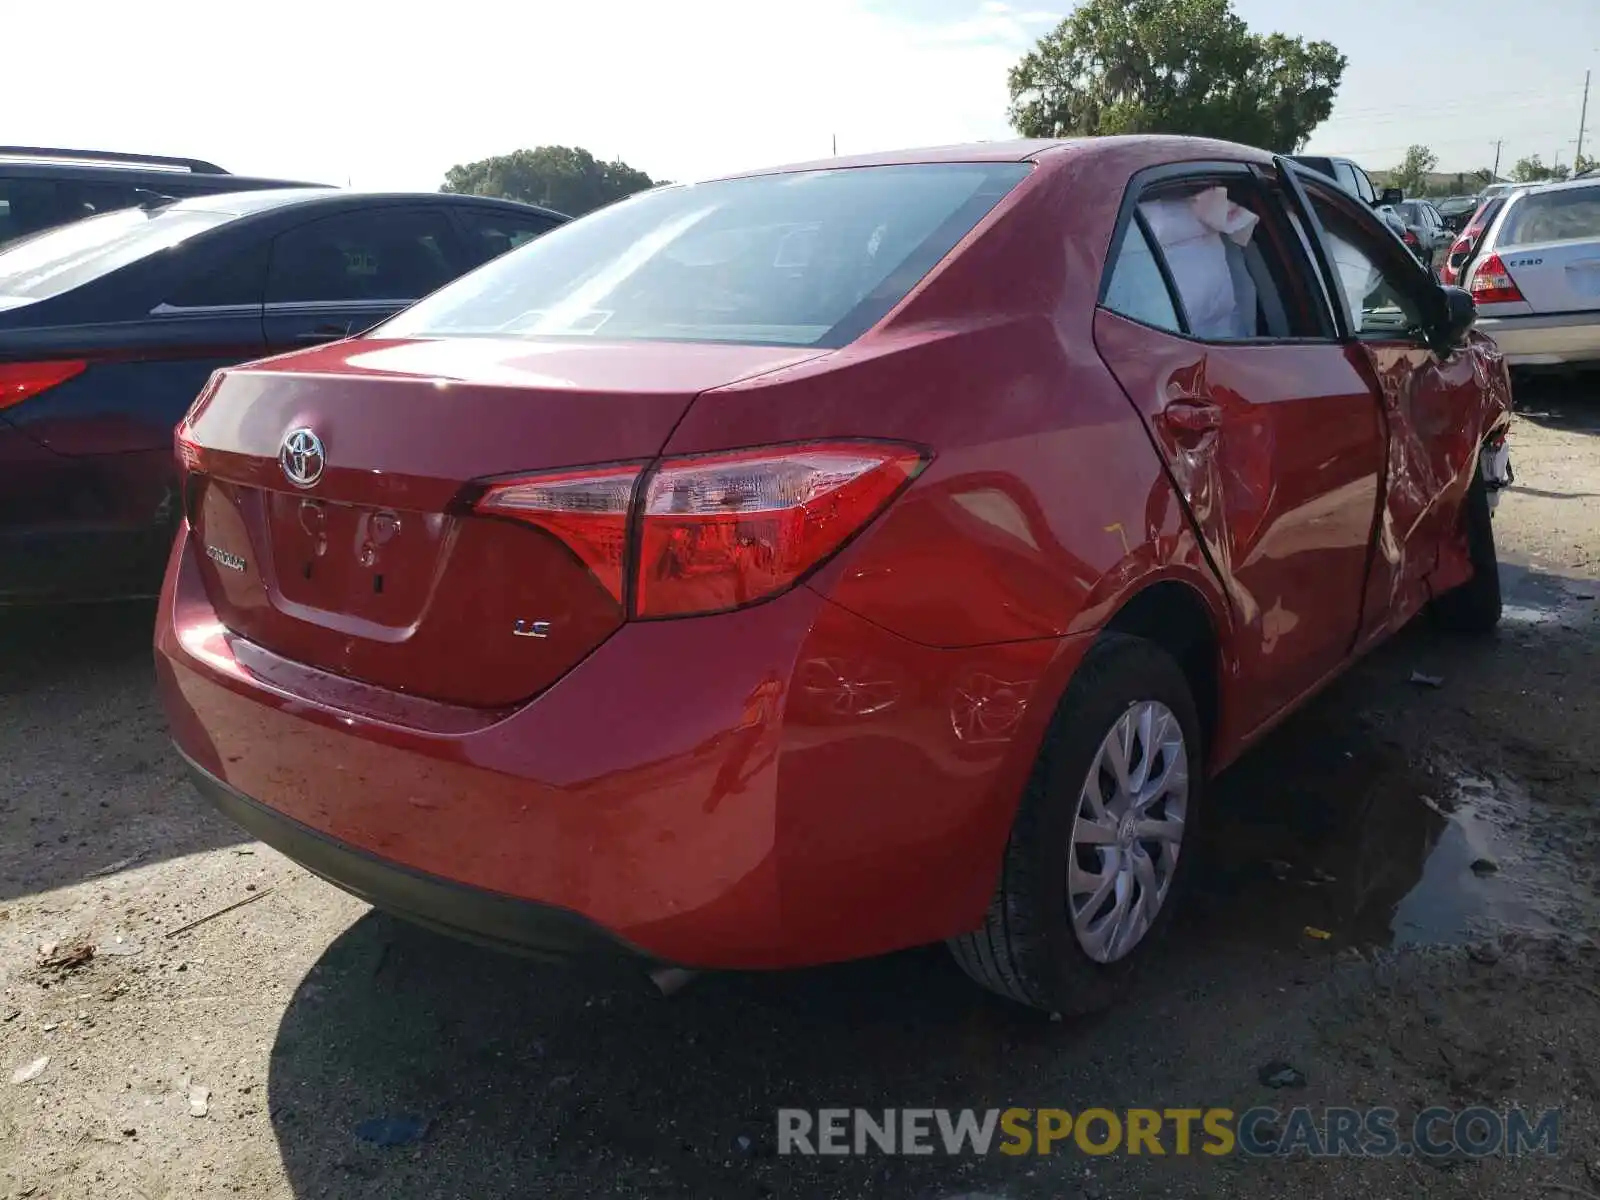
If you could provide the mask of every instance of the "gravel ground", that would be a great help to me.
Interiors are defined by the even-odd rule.
[[[1513,443],[1518,480],[1496,516],[1509,604],[1501,637],[1474,645],[1416,627],[1368,659],[1220,781],[1196,887],[1159,960],[1114,1012],[1058,1023],[978,994],[937,949],[804,973],[702,978],[667,998],[634,976],[581,974],[483,953],[405,927],[322,883],[212,815],[182,782],[152,694],[147,606],[0,617],[0,1194],[10,1197],[354,1197],[631,1196],[958,1197],[1595,1196],[1600,1187],[1600,952],[1595,945],[1600,783],[1600,410],[1589,385],[1523,389]],[[1556,1157],[1353,1160],[1139,1157],[795,1158],[775,1154],[775,1109],[793,1107],[1125,1107],[1390,1106],[1403,1112],[1476,1103],[1562,1110]],[[1275,1092],[1257,1074],[1267,1062],[1291,1063],[1305,1086]],[[181,927],[238,901],[249,902],[187,931]],[[97,949],[74,966],[75,938]]]

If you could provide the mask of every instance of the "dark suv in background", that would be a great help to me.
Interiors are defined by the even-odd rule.
[[[0,146],[0,245],[85,217],[138,205],[163,197],[181,199],[200,195],[279,187],[301,187],[322,185],[235,175],[212,163],[196,159],[42,147]]]
[[[1292,160],[1335,180],[1342,188],[1371,206],[1395,235],[1405,242],[1406,224],[1393,208],[1405,198],[1401,189],[1390,187],[1378,191],[1365,170],[1351,159],[1333,156],[1291,155]],[[1417,253],[1416,247],[1407,246]]]

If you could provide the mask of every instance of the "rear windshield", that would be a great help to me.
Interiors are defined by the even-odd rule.
[[[554,230],[434,293],[372,333],[382,337],[487,336],[707,341],[831,347],[846,344],[890,310],[1031,169],[1024,163],[957,163],[836,169],[752,177],[645,192]]]
[[[1511,207],[1504,220],[1504,225],[1497,238],[1498,246],[1512,246],[1577,240],[1600,239],[1600,186],[1525,195]]]
[[[51,298],[234,218],[230,214],[171,208],[148,210],[132,208],[80,220],[0,248],[0,306]]]

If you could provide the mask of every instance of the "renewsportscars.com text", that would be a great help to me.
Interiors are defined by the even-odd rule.
[[[1432,1107],[1408,1119],[1392,1108],[1299,1107],[1284,1110],[1262,1107],[1238,1113],[1228,1108],[1103,1109],[1010,1108],[1006,1109],[779,1109],[778,1114],[778,1154],[827,1155],[1045,1155],[1057,1153],[1153,1155],[1361,1157],[1556,1154],[1560,1112],[1549,1110]]]

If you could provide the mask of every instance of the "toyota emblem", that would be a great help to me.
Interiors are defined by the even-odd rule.
[[[308,488],[316,484],[323,472],[325,464],[325,454],[323,445],[315,433],[308,428],[297,428],[286,435],[282,443],[279,456],[280,465],[286,478],[297,487]]]

